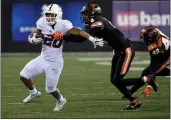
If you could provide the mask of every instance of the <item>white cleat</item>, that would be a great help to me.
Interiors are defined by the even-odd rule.
[[[25,103],[30,103],[32,99],[36,98],[41,96],[41,92],[38,91],[37,93],[33,95],[31,94],[22,101]]]
[[[65,98],[64,98],[63,102],[59,102],[58,100],[56,106],[53,111],[58,111],[62,110],[62,109],[66,103],[67,102]]]

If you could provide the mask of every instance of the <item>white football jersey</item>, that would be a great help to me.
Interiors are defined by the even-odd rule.
[[[42,43],[42,47],[41,56],[45,59],[49,61],[57,62],[58,61],[62,60],[62,56],[63,42],[64,42],[63,40],[59,41],[52,39],[52,36],[51,35],[55,32],[59,32],[63,34],[64,35],[65,35],[67,31],[71,29],[73,26],[71,22],[67,20],[61,20],[63,19],[58,20],[54,26],[51,26],[46,23],[44,17],[41,17],[37,22],[37,29],[40,29],[42,34],[43,34],[45,38],[44,37],[44,41]]]

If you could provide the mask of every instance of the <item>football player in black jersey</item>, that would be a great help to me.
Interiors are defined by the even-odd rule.
[[[150,56],[150,65],[146,68],[143,71],[141,77],[147,76],[147,77],[149,76],[155,80],[155,76],[170,76],[170,69],[166,67],[170,64],[170,42],[169,38],[156,27],[154,26],[148,26],[141,31],[140,36],[140,40],[146,44],[147,45]],[[148,85],[143,92],[143,93],[145,97],[153,95],[152,94],[151,86],[149,83]],[[138,89],[144,85],[145,84],[138,84],[134,86],[130,89],[131,94],[132,93],[135,93]],[[154,91],[157,92],[158,87],[153,87]]]
[[[155,88],[156,82],[152,79],[137,79],[139,80],[129,79],[131,80],[124,79],[124,77],[128,71],[135,54],[134,49],[130,40],[124,36],[122,32],[114,26],[113,26],[111,22],[105,18],[101,16],[101,8],[96,4],[87,4],[82,8],[81,12],[82,20],[85,24],[86,31],[91,35],[99,38],[103,38],[104,41],[110,46],[114,49],[115,55],[113,56],[111,70],[111,82],[130,102],[127,106],[122,109],[125,110],[132,110],[140,107],[142,104],[138,99],[137,97],[133,97],[131,92],[127,89],[127,86],[131,86],[131,85],[149,83],[153,85]]]

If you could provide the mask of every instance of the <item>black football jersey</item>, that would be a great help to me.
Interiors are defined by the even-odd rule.
[[[154,42],[149,45],[148,46],[148,50],[150,54],[151,57],[161,57],[165,56],[163,57],[170,56],[170,40],[167,38],[163,37],[159,39],[156,41],[158,42]]]
[[[117,52],[121,52],[125,50],[125,48],[127,48],[131,46],[131,42],[128,38],[127,39],[121,31],[114,26],[113,26],[111,22],[105,18],[101,16],[97,16],[96,18],[92,18],[91,20],[91,24],[87,27],[86,31],[93,36],[95,36],[99,38],[103,38],[106,43],[110,46]]]

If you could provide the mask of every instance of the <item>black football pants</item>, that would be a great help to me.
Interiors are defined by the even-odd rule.
[[[134,50],[130,47],[128,49],[127,47],[123,53],[116,52],[114,56],[113,55],[111,70],[111,74],[110,79],[111,77],[111,83],[116,86],[119,91],[128,99],[131,101],[135,98],[132,97],[132,92],[131,94],[127,88],[127,86],[129,86],[137,84],[143,84],[143,82],[140,78],[140,80],[129,79],[131,80],[124,79],[124,77],[128,71],[130,67],[132,61],[135,55],[135,54]]]

